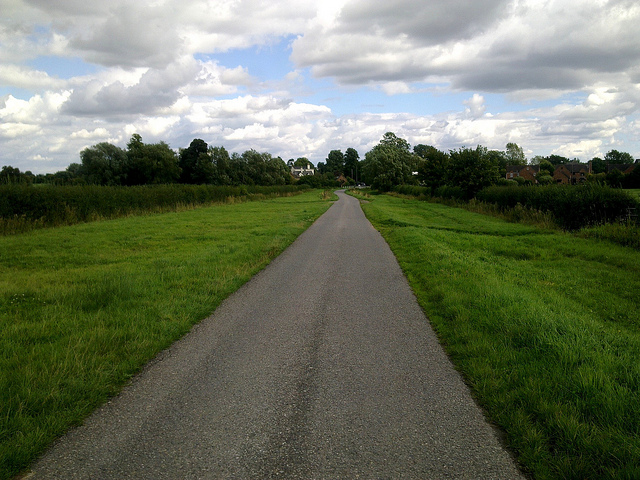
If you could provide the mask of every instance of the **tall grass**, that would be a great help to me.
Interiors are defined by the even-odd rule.
[[[42,230],[0,238],[0,479],[10,478],[24,468],[56,437],[72,425],[77,424],[99,404],[112,395],[147,361],[213,311],[225,297],[238,288],[287,246],[330,205],[318,191],[309,191],[294,197],[212,206],[176,213],[135,217]]]
[[[537,479],[640,479],[640,330],[638,312],[640,308],[640,252],[595,240],[578,238],[570,234],[513,223],[443,205],[387,196],[374,196],[362,209],[390,244],[420,302],[456,366],[461,371],[490,418],[506,432],[506,440],[525,470]]]
[[[0,234],[5,235],[25,232],[36,228],[67,225],[104,219],[111,219],[133,214],[173,211],[212,203],[260,199],[291,195],[306,190],[309,186],[233,186],[183,185],[179,184],[139,186],[134,187],[23,185],[0,185]]]

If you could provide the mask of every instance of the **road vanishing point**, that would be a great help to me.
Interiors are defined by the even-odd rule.
[[[221,304],[214,313],[145,367],[122,392],[59,441],[33,465],[27,479],[307,479],[517,479],[524,478],[472,397],[469,390],[443,350],[386,242],[367,220],[356,199],[338,191],[339,200],[271,264]]]

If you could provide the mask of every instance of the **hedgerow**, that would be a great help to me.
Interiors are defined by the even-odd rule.
[[[477,200],[498,205],[502,209],[511,209],[519,205],[525,208],[551,213],[562,228],[569,230],[575,230],[588,226],[598,225],[625,220],[629,216],[629,212],[638,208],[640,203],[623,190],[595,184],[588,184],[577,186],[562,186],[556,185],[531,187],[511,186],[494,186],[483,189],[477,195]]]
[[[310,187],[305,185],[299,186],[290,185],[282,186],[222,186],[171,184],[165,185],[122,187],[95,186],[0,185],[0,234],[10,234],[23,232],[34,228],[73,224],[140,213],[171,210],[183,206],[194,206],[226,201],[237,198],[251,199],[294,194]]]

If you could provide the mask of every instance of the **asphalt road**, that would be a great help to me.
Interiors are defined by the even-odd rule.
[[[513,479],[522,477],[441,348],[387,244],[364,217],[357,200],[339,192],[340,199],[288,249],[181,340],[150,363],[123,392],[60,441],[34,465],[28,479],[260,479],[267,478],[306,479]]]

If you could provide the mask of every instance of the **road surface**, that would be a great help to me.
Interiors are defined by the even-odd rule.
[[[264,270],[222,304],[213,315],[195,327],[190,334],[157,357],[118,396],[91,416],[82,427],[72,430],[34,465],[28,479],[337,479],[522,479],[510,455],[505,451],[443,351],[388,246],[363,215],[358,201],[339,191],[339,201]]]

